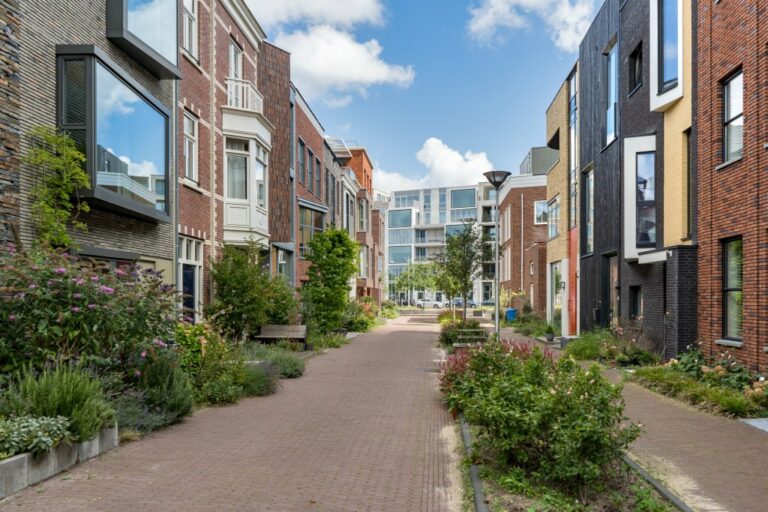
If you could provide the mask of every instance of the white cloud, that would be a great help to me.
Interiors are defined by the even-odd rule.
[[[345,27],[350,27],[359,23],[366,23],[379,24],[383,22],[383,6],[380,0],[247,0],[248,4],[259,22],[267,29],[289,23],[328,24]]]
[[[140,176],[147,177],[160,174],[154,162],[144,160],[140,162],[132,162],[130,158],[126,156],[117,157],[128,166],[128,176]]]
[[[321,98],[330,106],[346,106],[352,101],[352,92],[365,97],[368,88],[377,85],[390,85],[405,88],[411,85],[415,76],[415,70],[410,66],[395,65],[385,62],[381,56],[383,49],[375,38],[365,42],[360,42],[350,33],[328,25],[316,25],[304,30],[299,30],[289,33],[278,33],[274,43],[292,53],[292,78],[298,85],[304,95],[310,98]]]
[[[388,172],[377,168],[374,173],[374,187],[379,190],[390,192],[397,190],[402,190],[448,186],[458,186],[475,184],[484,180],[483,173],[493,169],[493,165],[489,160],[485,152],[476,153],[468,150],[463,154],[447,145],[441,140],[435,137],[427,139],[420,150],[416,153],[416,157],[428,170],[422,178],[411,178],[395,172]]]
[[[555,45],[562,50],[573,52],[577,50],[580,42],[590,25],[595,13],[595,0],[481,0],[478,6],[470,8],[471,17],[467,25],[467,29],[471,37],[484,44],[491,44],[499,39],[501,29],[519,29],[529,27],[531,16],[539,17],[545,24]]]

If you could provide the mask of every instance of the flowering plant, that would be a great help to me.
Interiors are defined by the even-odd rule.
[[[0,372],[10,372],[29,364],[39,367],[52,360],[65,360],[93,356],[125,362],[156,338],[167,339],[171,337],[177,319],[177,295],[173,287],[164,283],[161,273],[137,266],[114,269],[106,262],[87,261],[60,251],[37,251],[26,253],[0,248]]]

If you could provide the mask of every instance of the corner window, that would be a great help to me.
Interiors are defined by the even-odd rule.
[[[743,275],[743,242],[741,238],[723,241],[723,336],[728,339],[738,340],[742,339],[743,301],[742,281]]]
[[[743,78],[743,74],[741,71],[728,79],[724,84],[724,157],[726,162],[743,157],[743,130],[744,126],[743,113],[743,97],[744,91]]]
[[[539,225],[547,224],[548,220],[548,205],[547,201],[535,201],[534,206],[534,224]]]
[[[185,113],[183,126],[184,130],[184,148],[183,152],[184,160],[184,176],[189,179],[196,182],[198,181],[197,156],[198,124],[197,118],[188,113]]]
[[[101,202],[156,220],[167,220],[168,178],[169,110],[95,48],[90,55],[67,55],[67,48],[60,50],[58,69],[59,82],[57,103],[59,128],[69,133],[86,154],[86,166],[93,184],[92,197]],[[71,47],[81,51],[83,47]]]
[[[160,78],[181,78],[178,69],[178,38],[177,34],[178,4],[177,0],[107,0],[107,37],[145,67]]]
[[[228,138],[226,141],[226,183],[227,199],[248,201],[248,176],[249,144],[247,140],[234,139]]]
[[[637,246],[653,246],[656,242],[656,214],[655,191],[655,152],[645,152],[636,154],[636,176]]]
[[[197,0],[183,0],[183,7],[184,11],[183,16],[183,47],[192,57],[197,58],[198,56],[197,41]]]
[[[631,93],[638,89],[642,85],[643,65],[643,58],[642,43],[637,46],[637,48],[629,55],[628,78],[628,83],[629,93]]]
[[[616,138],[617,134],[618,110],[617,106],[618,98],[618,45],[614,44],[606,55],[606,76],[607,80],[606,95],[605,132],[605,144],[608,145]]]
[[[551,239],[557,237],[559,233],[560,207],[560,202],[559,197],[557,197],[548,203],[547,220],[548,218],[548,238]]]
[[[584,239],[584,254],[590,254],[594,252],[594,171],[592,170],[584,174],[584,206],[585,210],[584,215],[584,231],[583,235]]]
[[[309,208],[299,207],[299,237],[300,255],[303,260],[308,256],[311,250],[309,245],[315,234],[323,231],[323,213]]]
[[[679,55],[678,50],[679,44],[678,21],[679,21],[678,0],[659,0],[659,31],[660,39],[658,47],[659,54],[659,92],[662,93],[676,87],[678,82],[678,63]]]

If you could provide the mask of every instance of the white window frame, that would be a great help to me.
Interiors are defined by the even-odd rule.
[[[727,162],[739,160],[743,157],[744,149],[744,143],[743,134],[744,126],[743,122],[744,116],[744,77],[743,70],[739,70],[731,75],[722,82],[723,102],[723,113],[722,117],[723,121],[723,147],[722,156],[723,162]],[[742,135],[741,148],[739,154],[731,157],[728,152],[729,137],[728,136],[728,128],[738,121],[742,121]],[[732,84],[737,78],[741,78],[742,87],[741,108],[737,114],[728,118],[728,111],[730,107],[728,99],[730,89]]]
[[[678,0],[678,14],[677,18],[678,28],[678,56],[677,60],[678,68],[676,85],[663,91],[660,88],[660,72],[661,66],[660,57],[662,44],[660,26],[661,18],[659,9],[661,0],[650,0],[650,78],[651,86],[649,90],[651,111],[663,111],[667,109],[684,95],[684,71],[683,66],[686,40],[683,34],[683,21],[685,17],[690,17],[690,2],[684,12],[684,0]]]
[[[228,78],[243,80],[243,51],[239,44],[234,39],[230,39],[228,51],[229,61],[229,74]]]
[[[252,171],[250,152],[249,150],[243,151],[226,148],[226,138],[225,141],[225,189],[224,191],[226,200],[229,202],[233,202],[248,203],[251,199],[252,194],[250,189],[251,183],[251,169]],[[246,198],[233,198],[229,196],[229,178],[228,155],[232,154],[245,157],[246,163],[246,181],[245,186]],[[248,147],[250,148],[252,141],[248,139],[235,137],[226,137],[235,140],[240,140],[248,143]]]
[[[656,152],[656,135],[636,137],[628,137],[624,139],[624,174],[623,193],[624,253],[624,258],[629,261],[637,261],[641,253],[654,251],[654,247],[638,247],[637,238],[637,154]]]
[[[560,212],[560,200],[559,195],[547,203],[547,221],[548,231],[547,229],[548,239],[554,239],[560,234],[559,230]]]
[[[616,42],[605,52],[606,66],[606,87],[605,92],[606,96],[605,115],[605,138],[604,142],[605,146],[609,145],[618,137],[619,129],[618,103],[619,95],[619,51],[618,42]],[[611,116],[613,117],[613,126],[612,131],[609,131],[609,125],[608,121]]]
[[[196,60],[198,59],[198,35],[197,0],[184,0],[183,5],[183,41],[182,46],[185,51]]]
[[[183,276],[183,269],[184,265],[190,265],[195,267],[195,271],[194,308],[193,317],[196,321],[200,319],[202,314],[202,303],[203,297],[202,290],[203,270],[204,248],[204,242],[201,240],[183,236],[179,236],[178,239],[178,277],[177,289],[182,294],[184,289]]]
[[[196,183],[198,182],[198,144],[199,122],[197,118],[188,112],[184,112],[184,177]],[[192,133],[187,132],[187,122],[189,122],[192,129]]]
[[[545,200],[541,200],[539,201],[534,201],[534,225],[548,225],[548,202]],[[544,220],[541,222],[538,221],[538,217],[537,213],[540,206],[543,206]]]

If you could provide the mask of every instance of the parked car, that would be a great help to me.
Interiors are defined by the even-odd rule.
[[[484,306],[488,306],[493,307],[495,306],[495,301],[493,300],[486,300],[482,302],[483,307]]]
[[[428,299],[421,299],[416,302],[416,307],[421,309],[428,308],[441,309],[445,307],[445,302]]]
[[[478,303],[472,299],[467,300],[467,307],[473,309],[478,307]],[[458,308],[463,308],[463,299],[459,298],[458,298],[454,300],[454,306]]]

